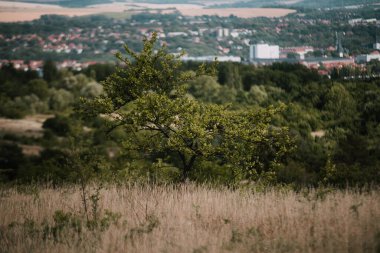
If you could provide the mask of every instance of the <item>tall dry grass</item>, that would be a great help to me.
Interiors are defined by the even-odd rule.
[[[83,209],[79,189],[75,187],[55,189],[50,188],[21,191],[14,188],[1,190],[0,211],[0,252],[7,252],[185,252],[324,252],[379,252],[380,234],[380,192],[376,190],[363,193],[356,191],[331,191],[323,190],[298,193],[282,190],[271,190],[263,193],[202,187],[191,185],[185,185],[178,187],[109,187],[102,190],[99,202],[99,219],[107,217],[106,210],[112,211],[112,219],[102,219],[102,226],[95,228],[83,225],[79,228],[72,222],[66,226],[59,227],[53,219],[54,213],[59,210],[83,220]]]

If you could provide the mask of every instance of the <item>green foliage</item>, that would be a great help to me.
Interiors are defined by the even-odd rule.
[[[57,68],[55,64],[52,60],[48,60],[44,63],[43,68],[43,77],[47,82],[51,82],[58,79],[58,77],[59,73]]]
[[[167,53],[165,47],[159,49],[155,52],[154,47],[157,37],[155,33],[150,40],[146,39],[141,53],[136,53],[125,46],[128,57],[123,57],[120,53],[115,56],[124,63],[125,67],[120,68],[103,83],[104,94],[92,100],[84,100],[80,111],[86,115],[106,114],[110,119],[111,129],[123,126],[129,134],[128,139],[124,141],[124,149],[137,151],[142,159],[152,159],[159,158],[166,163],[172,164],[181,169],[182,180],[189,178],[195,163],[204,160],[212,160],[231,165],[244,171],[254,174],[272,170],[291,149],[292,144],[287,134],[287,129],[271,126],[271,120],[278,110],[272,107],[260,110],[230,110],[225,106],[202,103],[187,96],[185,90],[185,84],[199,76],[208,73],[203,64],[196,73],[179,71],[180,63],[178,57]]]
[[[218,72],[218,81],[221,85],[225,85],[229,87],[230,88],[234,88],[238,90],[242,88],[242,83],[241,76],[239,73],[239,69],[237,65],[232,63],[224,63],[219,65]]]
[[[36,95],[39,99],[44,100],[48,97],[49,94],[48,85],[44,80],[40,79],[34,79],[34,80],[29,81],[27,85],[29,90],[27,93],[29,94],[31,93]]]
[[[64,230],[73,229],[75,233],[80,233],[82,229],[82,224],[80,219],[71,213],[69,212],[67,213],[60,210],[58,210],[53,214],[54,225],[52,226],[45,225],[44,232],[44,237],[47,238],[51,236],[55,241],[59,241],[62,237]]]
[[[330,123],[336,126],[346,126],[352,125],[352,122],[355,121],[357,113],[356,110],[356,105],[355,101],[349,92],[345,88],[342,84],[337,83],[333,85],[326,95],[326,102],[324,108],[326,111],[326,119],[334,122]]]
[[[25,107],[6,97],[0,95],[0,105],[1,103],[0,111],[0,115],[7,118],[21,118],[25,116],[28,112],[28,108]]]
[[[72,104],[74,100],[73,96],[70,92],[63,89],[59,89],[57,90],[53,90],[51,91],[51,95],[48,102],[49,104],[49,108],[55,111],[62,111],[66,109]]]
[[[160,225],[159,219],[156,216],[152,215],[148,215],[146,218],[145,222],[141,224],[137,227],[135,227],[129,230],[125,237],[125,239],[129,239],[133,241],[135,237],[145,234],[151,233],[152,231]]]
[[[90,66],[84,70],[84,73],[88,76],[92,77],[94,79],[99,82],[104,80],[115,71],[116,66],[114,64],[108,63],[110,64],[95,64]]]
[[[216,103],[217,101],[221,99],[220,95],[222,87],[220,85],[213,77],[204,75],[206,76],[200,76],[197,78],[189,82],[189,85],[188,92],[195,97],[195,98],[204,102]]]
[[[14,144],[4,143],[0,143],[0,182],[3,181],[7,181],[15,179],[19,176],[19,172],[22,167],[26,165],[23,153],[22,152],[21,148]]]
[[[69,119],[71,118],[60,115],[57,115],[53,118],[50,118],[46,120],[43,124],[43,128],[46,129],[48,129],[58,136],[69,136],[72,129],[74,123]]]
[[[25,72],[14,69],[13,66],[9,66],[5,65],[0,70],[0,101],[1,105],[0,110],[0,115],[10,118],[21,118],[27,114],[42,113],[46,113],[49,109],[46,101],[49,97],[50,93],[48,88],[48,84],[43,80],[38,78],[37,73],[29,71]]]
[[[91,231],[93,236],[95,233],[107,231],[111,226],[118,226],[120,222],[121,214],[112,212],[108,210],[104,211],[98,220],[86,221],[81,213],[73,212],[68,212],[61,210],[54,211],[52,218],[52,222],[45,220],[40,223],[30,219],[25,219],[25,221],[21,223],[17,222],[13,222],[8,225],[8,229],[23,233],[24,236],[32,238],[38,237],[44,240],[42,241],[50,241],[56,244],[62,243],[65,244],[70,244],[73,238],[78,237],[82,240],[82,236],[88,231]]]
[[[189,38],[167,38],[168,48],[159,48],[154,45],[155,35],[151,40],[146,39],[144,45],[128,38],[127,56],[117,54],[120,64],[97,64],[78,72],[68,69],[57,70],[53,62],[46,61],[44,80],[40,79],[37,72],[18,70],[6,63],[0,70],[0,117],[21,118],[32,113],[44,113],[61,115],[45,122],[44,137],[40,139],[27,138],[1,132],[2,145],[14,145],[8,149],[15,153],[14,157],[4,149],[4,156],[15,161],[2,172],[3,181],[18,180],[29,182],[33,180],[50,181],[56,184],[66,181],[78,183],[80,179],[85,181],[85,189],[94,180],[100,179],[135,182],[164,183],[177,182],[186,178],[200,182],[238,186],[240,181],[247,179],[302,185],[317,185],[322,182],[342,186],[377,182],[379,177],[380,151],[380,92],[378,80],[343,80],[345,75],[360,74],[371,75],[379,72],[379,63],[369,63],[366,71],[350,68],[336,69],[331,81],[299,64],[278,63],[268,66],[221,63],[215,68],[219,73],[215,76],[206,75],[214,68],[190,62],[180,65],[179,57],[169,54],[179,45],[183,48],[189,47]],[[226,19],[207,17],[210,26],[215,27],[221,25],[255,30],[255,38],[267,38],[269,42],[281,41],[286,45],[306,44],[322,47],[333,45],[335,30],[346,32],[345,47],[353,49],[355,54],[369,51],[363,45],[372,39],[376,26],[353,26],[339,24],[357,16],[369,18],[379,17],[377,12],[366,7],[355,10],[306,11],[304,17],[288,16],[288,26],[278,33],[266,28],[278,26],[277,20],[263,18],[248,20],[233,17]],[[33,23],[3,24],[0,29],[6,38],[19,34],[28,34],[40,29],[42,38],[54,32],[66,32],[69,28],[92,29],[102,26],[105,31],[111,27],[121,27],[125,33],[137,32],[125,23],[98,16],[71,18],[56,16],[45,16]],[[146,23],[153,19],[161,21],[164,27],[186,30],[177,15],[140,14],[132,17],[133,21]],[[190,54],[215,53],[209,50],[215,46],[215,36],[206,32],[202,36],[206,42],[191,46]],[[14,53],[7,44],[0,50],[3,58],[22,57],[32,59],[36,52],[20,47]],[[85,122],[79,122],[69,115],[79,97],[83,97],[82,111],[87,116]],[[39,156],[21,156],[23,145],[36,145],[44,148]],[[318,22],[314,25],[296,21],[328,20],[332,25],[324,25]],[[90,214],[94,192],[85,190]],[[88,143],[72,141],[82,134]],[[231,37],[233,43],[231,54],[238,53],[232,49],[240,43]],[[100,49],[96,42],[89,46],[91,50]],[[282,103],[287,104],[286,109],[278,110]],[[110,37],[108,46],[116,48]],[[59,54],[50,59],[61,60]],[[82,58],[92,57],[84,52]],[[71,54],[63,57],[77,58]],[[287,155],[289,150],[294,150],[291,155]],[[272,178],[274,171],[278,179]]]
[[[264,86],[260,85],[261,86],[256,85],[252,85],[250,90],[249,92],[249,96],[251,100],[258,104],[261,104],[268,99],[268,95]]]

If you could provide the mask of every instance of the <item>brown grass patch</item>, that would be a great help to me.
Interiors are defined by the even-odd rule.
[[[22,153],[26,156],[39,156],[43,150],[43,148],[41,146],[37,145],[19,145],[22,150]]]
[[[242,18],[266,17],[279,17],[288,15],[297,11],[289,9],[271,8],[227,8],[225,9],[181,9],[180,11],[183,15],[190,16],[214,15],[222,17],[227,17],[233,15]]]
[[[50,115],[31,115],[29,116],[28,116],[23,119],[14,119],[0,118],[0,132],[14,134],[22,136],[33,137],[42,137],[43,133],[43,127],[42,129],[43,122],[47,119],[54,116]]]
[[[95,230],[84,227],[79,231],[74,223],[68,223],[60,231],[59,223],[55,224],[52,218],[56,210],[81,216],[82,206],[79,189],[75,187],[56,189],[25,189],[21,192],[14,188],[0,190],[0,248],[5,252],[58,252],[211,252],[319,252],[324,253],[335,252],[375,252],[380,239],[380,191],[361,193],[353,191],[313,191],[301,194],[290,191],[280,191],[272,190],[265,193],[211,189],[189,185],[177,187],[110,187],[102,191],[99,206],[102,211],[99,217],[105,216],[105,209],[111,210],[118,218],[108,228]],[[52,224],[56,230],[46,229],[47,224]]]

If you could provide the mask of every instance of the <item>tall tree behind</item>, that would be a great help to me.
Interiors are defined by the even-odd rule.
[[[59,77],[59,73],[57,68],[55,64],[52,60],[48,60],[44,63],[43,68],[43,77],[47,82],[51,82],[55,80]]]
[[[240,75],[238,66],[232,63],[224,63],[220,65],[218,69],[218,82],[221,84],[226,86],[230,88],[234,88],[239,91],[242,87],[242,80],[241,75]]]

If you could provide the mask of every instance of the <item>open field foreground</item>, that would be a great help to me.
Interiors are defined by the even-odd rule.
[[[320,190],[302,193],[295,193],[291,191],[271,191],[264,193],[255,193],[243,191],[217,190],[188,185],[177,187],[153,187],[149,188],[131,187],[111,187],[101,190],[100,195],[92,194],[88,201],[89,223],[85,222],[79,188],[43,189],[34,188],[18,190],[14,188],[1,190],[0,213],[0,248],[2,252],[175,252],[324,252],[379,252],[380,234],[380,191],[373,191],[362,193],[347,191],[334,191]]]
[[[143,11],[166,14],[178,11],[183,15],[187,16],[218,15],[222,17],[233,15],[243,18],[264,17],[281,17],[296,11],[290,9],[260,8],[248,8],[212,9],[206,9],[207,6],[192,4],[159,4],[137,3],[126,3],[120,2],[108,4],[102,4],[90,6],[82,8],[67,8],[56,5],[32,3],[11,2],[7,1],[0,1],[0,22],[8,22],[29,21],[37,19],[44,15],[52,14],[70,16],[81,16],[105,13],[127,13],[131,14]]]

